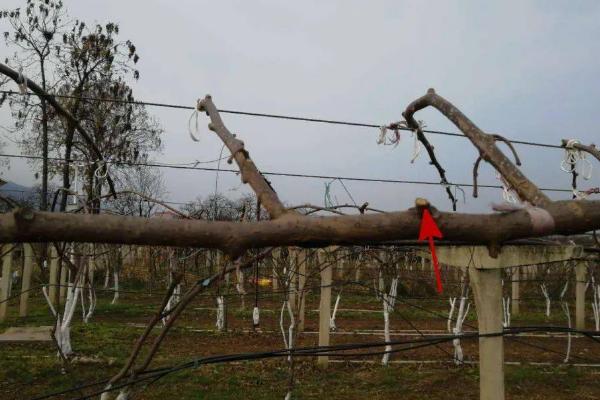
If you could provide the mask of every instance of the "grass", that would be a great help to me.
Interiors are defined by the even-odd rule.
[[[157,300],[139,299],[133,301],[125,293],[118,304],[110,305],[111,296],[102,296],[90,324],[82,324],[78,309],[72,330],[73,347],[77,354],[85,358],[72,364],[65,375],[61,373],[61,364],[52,343],[0,344],[0,400],[24,399],[69,388],[74,385],[110,377],[122,366],[141,330],[129,322],[142,323],[155,311]],[[312,359],[299,359],[295,371],[294,398],[335,400],[364,399],[477,399],[479,395],[478,367],[430,364],[414,365],[392,364],[387,367],[376,364],[331,363],[328,369],[318,368]],[[182,399],[282,399],[288,390],[288,366],[284,358],[260,361],[201,366],[197,369],[187,369],[167,376],[137,394],[136,399],[161,400],[173,398]],[[188,310],[177,328],[172,331],[152,367],[175,365],[203,355],[258,351],[282,346],[279,333],[257,335],[234,331],[225,334],[189,331],[183,327],[195,324],[213,324],[214,313],[206,310],[198,311]],[[597,369],[519,365],[507,365],[505,377],[508,397],[512,399],[541,399],[600,398],[600,387]],[[46,305],[38,299],[32,299],[29,318],[17,318],[15,304],[11,304],[11,313],[0,329],[12,326],[53,324]],[[399,303],[393,317],[397,322],[402,320],[397,313],[412,321],[439,321],[431,313]],[[353,295],[343,297],[343,308],[379,308],[379,300]],[[378,313],[340,312],[339,321],[368,320],[382,328],[382,316]],[[543,315],[528,310],[513,320],[531,323],[546,322]],[[247,310],[240,311],[230,307],[230,319],[250,319],[252,306],[247,302]],[[441,315],[446,315],[445,304],[420,302],[418,306],[437,309]],[[308,299],[307,311],[313,308],[316,296]],[[309,311],[307,318],[314,321],[317,315]],[[409,356],[401,353],[392,357],[397,360]],[[554,314],[559,324],[561,315],[557,310]],[[67,399],[77,397],[80,393],[74,393]],[[268,313],[278,317],[278,312]]]

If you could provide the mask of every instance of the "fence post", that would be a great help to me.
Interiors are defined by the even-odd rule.
[[[480,334],[498,333],[503,331],[502,318],[503,313],[502,306],[502,294],[501,269],[476,269],[472,267],[468,269],[476,307],[478,322],[478,330]],[[479,337],[479,346],[480,400],[504,400],[504,342],[502,336]]]
[[[320,249],[317,253],[317,264],[320,268],[321,282],[321,289],[319,313],[319,346],[329,346],[330,342],[330,329],[331,307],[331,295],[332,273],[332,265],[326,262],[326,260]],[[317,362],[318,366],[327,367],[329,359],[328,356],[318,356]],[[325,266],[320,265],[322,261],[325,261]]]
[[[1,247],[0,251],[5,253],[2,258],[2,275],[0,283],[0,322],[4,321],[6,317],[7,308],[8,304],[8,299],[10,295],[10,287],[12,276],[11,277],[12,265],[12,250],[9,244]]]
[[[31,278],[33,267],[33,252],[32,245],[26,242],[23,246],[23,257],[24,261],[22,281],[21,290],[20,300],[19,317],[26,317],[28,313],[28,303],[30,286],[31,282]]]

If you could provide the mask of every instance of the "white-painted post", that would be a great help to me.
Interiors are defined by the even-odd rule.
[[[28,312],[28,303],[30,286],[33,267],[33,250],[31,244],[25,243],[23,246],[23,257],[24,261],[22,281],[21,290],[20,300],[19,317],[26,317]]]
[[[10,246],[12,245],[5,245],[0,248],[0,252],[6,252],[2,258],[2,274],[0,284],[0,322],[4,321],[6,317],[8,302],[10,287],[12,276],[11,277],[12,265],[12,257],[13,255]]]
[[[305,292],[307,267],[308,258],[305,250],[300,250],[297,257],[298,269],[298,294],[299,298],[298,325],[298,332],[303,332],[305,323],[305,311],[306,297],[307,293]]]
[[[502,306],[502,298],[501,269],[476,269],[471,267],[469,271],[471,284],[477,312],[479,334],[501,333],[503,329],[502,320],[503,313]],[[480,400],[504,400],[505,396],[504,381],[504,344],[502,336],[479,337]]]
[[[586,287],[587,271],[586,262],[580,261],[575,265],[576,281],[576,329],[581,330],[585,330],[585,297]]]
[[[321,266],[321,261],[325,261],[323,255],[317,252],[317,258],[321,276],[321,289],[319,313],[319,346],[329,346],[330,342],[330,329],[331,307],[331,295],[332,273],[332,265]],[[317,360],[317,364],[322,367],[327,367],[329,359],[328,356],[318,356]]]
[[[511,294],[511,311],[512,315],[518,315],[520,311],[520,268],[513,268],[511,276],[512,283]]]

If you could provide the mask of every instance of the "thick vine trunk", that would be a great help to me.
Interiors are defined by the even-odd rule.
[[[85,215],[39,212],[27,209],[21,209],[0,215],[0,243],[63,241],[68,242],[108,243],[216,248],[232,254],[239,254],[246,249],[275,246],[324,246],[333,244],[346,245],[363,245],[378,242],[401,240],[415,240],[418,236],[421,216],[417,209],[383,214],[373,214],[324,217],[309,217],[297,215],[289,215],[275,220],[243,223],[219,221],[183,220],[163,220],[107,215]],[[498,245],[509,240],[558,234],[565,235],[585,232],[600,228],[600,201],[568,201],[551,202],[543,211],[554,222],[553,226],[540,226],[530,208],[505,213],[487,214],[467,214],[434,212],[434,217],[446,240],[451,241]]]

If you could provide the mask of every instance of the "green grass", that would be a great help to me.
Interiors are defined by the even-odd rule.
[[[133,344],[142,331],[128,322],[147,321],[156,309],[158,300],[133,301],[125,293],[118,304],[110,305],[111,296],[102,296],[97,306],[96,314],[88,324],[81,323],[80,309],[75,316],[72,330],[73,348],[77,354],[92,361],[73,363],[66,374],[61,373],[61,366],[52,343],[0,344],[0,400],[21,399],[69,388],[74,385],[112,376],[125,361]],[[335,400],[340,399],[474,399],[478,398],[479,377],[477,368],[469,366],[392,364],[386,368],[376,364],[333,363],[326,369],[317,368],[312,359],[299,359],[295,371],[294,398]],[[188,369],[166,376],[135,397],[148,400],[181,399],[282,399],[288,389],[288,366],[285,359],[270,360],[202,366],[197,369]],[[597,370],[570,367],[515,366],[505,367],[507,391],[511,399],[541,399],[600,398]],[[212,352],[212,346],[229,343],[222,352],[233,353],[247,351],[246,341],[257,337],[237,331],[226,333],[188,331],[183,327],[198,324],[198,317],[210,318],[211,325],[214,314],[211,310],[193,311],[194,304],[177,327],[172,331],[152,367],[175,365]],[[52,325],[52,318],[41,299],[33,298],[30,307],[30,318],[17,318],[15,304],[11,304],[9,318],[0,328],[21,325]],[[400,303],[392,317],[395,324],[403,321],[399,314],[412,321],[441,321],[429,313]],[[343,295],[340,308],[379,308],[380,302],[371,296]],[[381,313],[340,312],[337,318],[341,327],[345,321],[368,320],[378,325],[382,318]],[[526,310],[515,320],[529,323],[546,322],[543,313]],[[443,316],[448,315],[443,302],[412,301],[422,307],[435,309]],[[248,300],[246,310],[228,309],[231,320],[251,317],[252,308]],[[283,346],[277,332],[268,337],[270,349]],[[560,322],[561,313],[553,309],[556,323]],[[311,310],[317,296],[308,297]],[[310,311],[306,317],[314,321],[316,314]],[[392,359],[404,358],[401,352]],[[274,314],[278,320],[278,309]],[[474,312],[469,319],[474,320]]]

